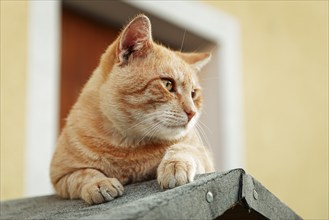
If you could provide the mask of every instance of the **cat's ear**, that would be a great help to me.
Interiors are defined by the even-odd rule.
[[[139,15],[133,19],[124,29],[120,37],[118,49],[117,54],[118,54],[119,62],[122,63],[127,62],[131,55],[140,56],[146,53],[148,48],[151,46],[152,41],[151,24],[149,18],[144,15]]]
[[[184,53],[178,52],[177,54],[186,62],[188,63],[194,68],[198,71],[200,71],[211,59],[211,53],[206,52],[204,53]]]

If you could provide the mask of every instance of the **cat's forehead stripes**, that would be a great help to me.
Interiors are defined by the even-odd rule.
[[[131,88],[123,88],[122,91],[120,91],[122,95],[142,94],[150,85],[156,81],[161,79],[161,77],[157,76],[154,77],[148,80],[145,84],[141,83],[137,84],[133,84],[132,83]]]
[[[183,61],[173,53],[166,56],[167,62],[163,64],[162,71],[164,74],[173,79],[174,79],[177,85],[180,85],[185,88],[197,86],[193,70],[190,66],[190,65],[186,63]]]

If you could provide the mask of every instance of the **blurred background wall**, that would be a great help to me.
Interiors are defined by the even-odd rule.
[[[328,219],[328,78],[328,1],[241,1],[237,2],[225,1],[206,2],[219,10],[229,13],[237,18],[241,26],[243,70],[244,112],[245,122],[246,170],[303,217],[307,219],[323,218]]]
[[[328,1],[294,1],[290,2],[274,1],[203,1],[209,6],[232,15],[240,22],[241,30],[243,69],[243,95],[244,101],[246,170],[277,196],[305,219],[328,219],[328,30]],[[27,71],[28,1],[1,1],[1,200],[23,197],[24,179],[26,89]]]
[[[28,1],[1,1],[1,36],[0,40],[1,56],[1,144],[1,200],[6,199],[22,197],[23,195],[24,178],[25,134],[26,86],[28,66],[27,52],[28,32]]]

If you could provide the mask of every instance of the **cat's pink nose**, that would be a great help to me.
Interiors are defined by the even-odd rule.
[[[185,110],[185,114],[186,112],[188,119],[188,123],[195,115],[197,113],[192,110]]]

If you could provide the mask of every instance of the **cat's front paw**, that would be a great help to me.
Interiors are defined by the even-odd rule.
[[[195,163],[189,161],[171,160],[165,160],[160,163],[160,164],[157,171],[157,180],[159,184],[162,189],[169,189],[173,188],[177,186],[180,186],[193,181],[196,171],[196,167]]]
[[[124,191],[124,189],[121,183],[115,178],[104,178],[100,179],[97,179],[87,184],[82,187],[81,196],[82,199],[89,204],[97,204],[107,202],[112,200],[117,197],[122,195]]]

